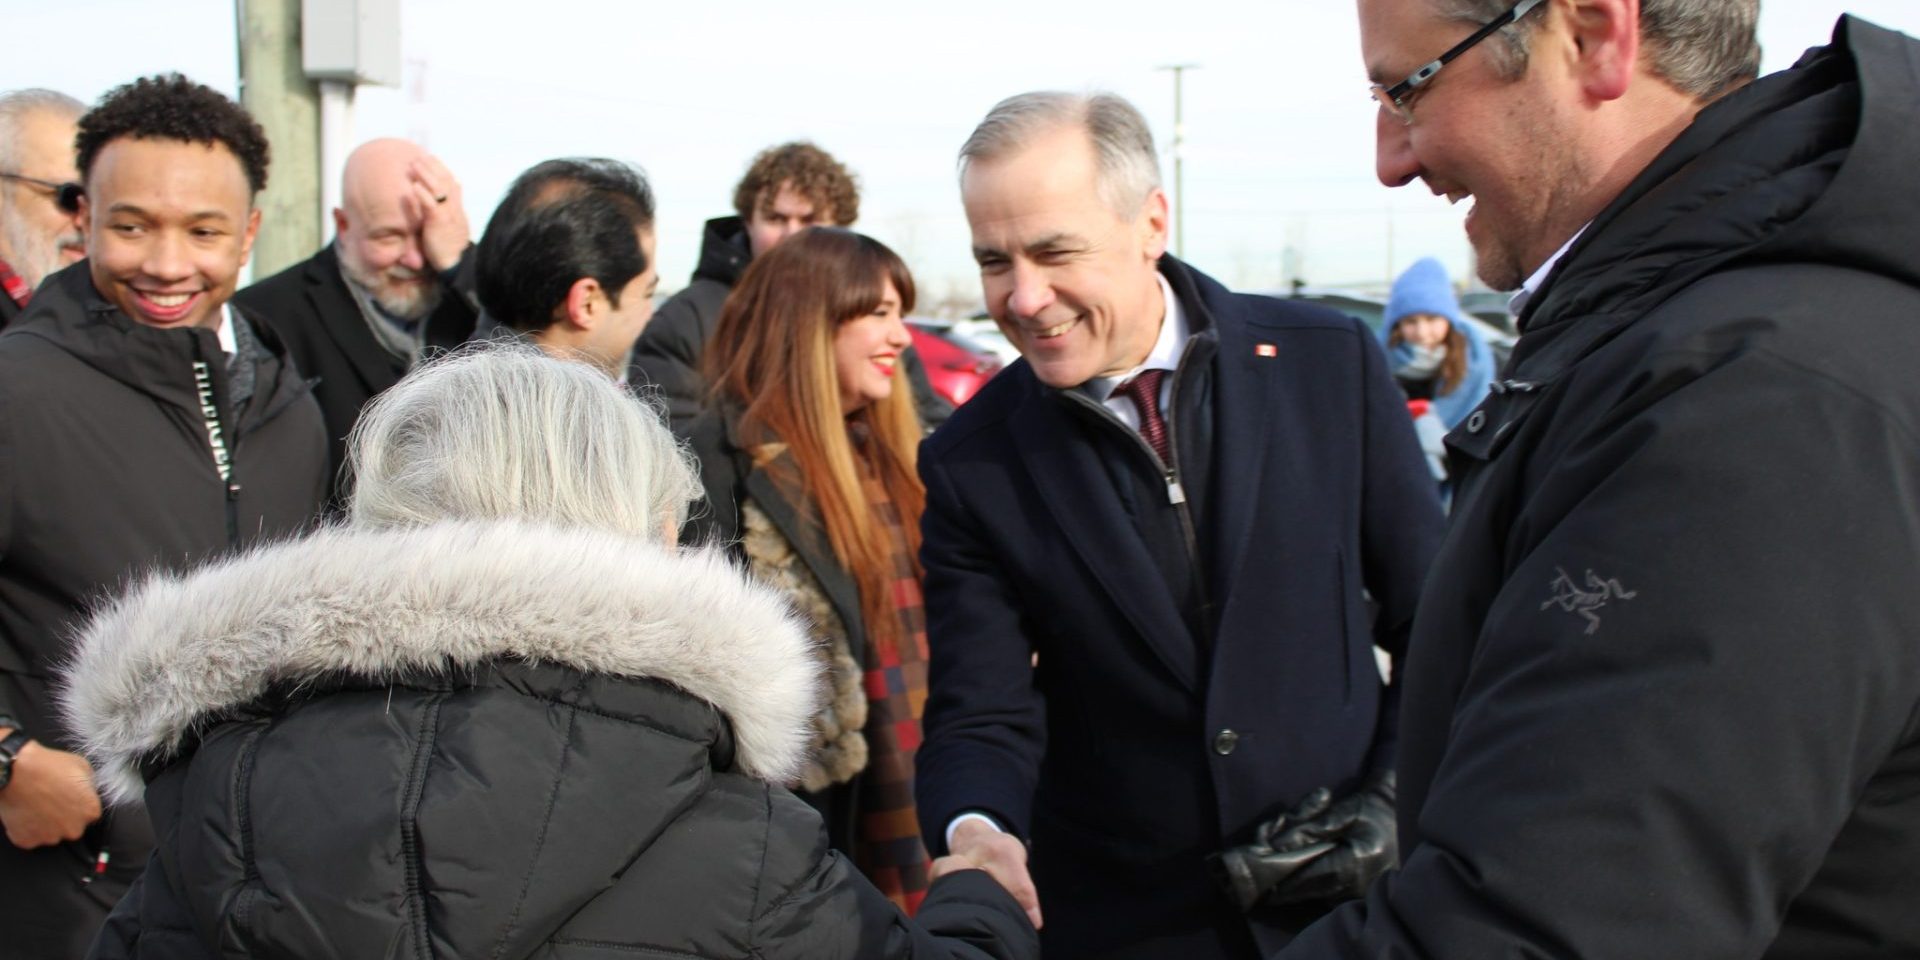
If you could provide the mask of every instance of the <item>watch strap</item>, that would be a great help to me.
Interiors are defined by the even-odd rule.
[[[11,780],[13,764],[20,752],[32,738],[24,730],[17,729],[0,740],[0,788],[4,788]]]

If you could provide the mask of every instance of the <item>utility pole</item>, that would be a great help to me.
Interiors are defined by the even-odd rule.
[[[1183,75],[1186,70],[1199,68],[1199,64],[1186,63],[1160,66],[1158,69],[1172,72],[1174,81],[1174,126],[1172,144],[1174,175],[1173,211],[1174,215],[1174,247],[1176,256],[1184,258],[1184,211],[1183,160],[1184,131],[1183,114]]]
[[[307,78],[302,65],[301,0],[236,0],[242,104],[265,130],[271,149],[269,187],[257,199],[263,222],[252,253],[253,276],[262,278],[309,257],[322,243],[319,152],[319,105],[315,84]]]

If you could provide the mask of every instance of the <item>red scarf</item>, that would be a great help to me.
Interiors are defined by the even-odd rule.
[[[861,793],[854,862],[872,883],[910,915],[916,912],[930,885],[930,858],[921,840],[914,800],[914,756],[921,739],[921,718],[927,696],[927,638],[920,582],[915,573],[900,514],[873,468],[862,460],[862,490],[891,541],[892,595],[900,642],[880,642],[878,629],[868,628],[864,685],[870,711],[865,731],[871,752],[868,767],[858,782]]]
[[[23,309],[27,307],[32,295],[33,290],[6,261],[0,259],[0,288],[4,288],[6,294]]]

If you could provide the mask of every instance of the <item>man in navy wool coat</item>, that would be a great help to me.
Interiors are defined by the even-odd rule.
[[[1374,337],[1360,322],[1314,307],[1234,293],[1166,253],[1168,210],[1147,125],[1131,104],[1110,95],[1025,94],[1000,103],[961,150],[963,198],[990,313],[1023,355],[926,442],[919,461],[928,496],[923,523],[931,682],[915,791],[928,843],[983,863],[1029,907],[1049,956],[1235,958],[1270,950],[1391,864],[1396,692],[1380,678],[1373,647],[1399,655],[1443,520],[1408,414]]]

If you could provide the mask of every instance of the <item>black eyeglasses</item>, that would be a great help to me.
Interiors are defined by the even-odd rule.
[[[1444,66],[1501,29],[1516,22],[1545,0],[1521,0],[1517,4],[1432,61],[1421,67],[1399,83],[1389,87],[1379,84],[1372,85],[1371,94],[1381,107],[1404,124],[1412,124],[1411,96],[1432,80]]]
[[[16,180],[43,189],[50,194],[58,208],[66,213],[73,214],[78,212],[80,200],[84,195],[84,189],[80,184],[72,182],[59,183],[12,173],[0,172],[0,179]]]

